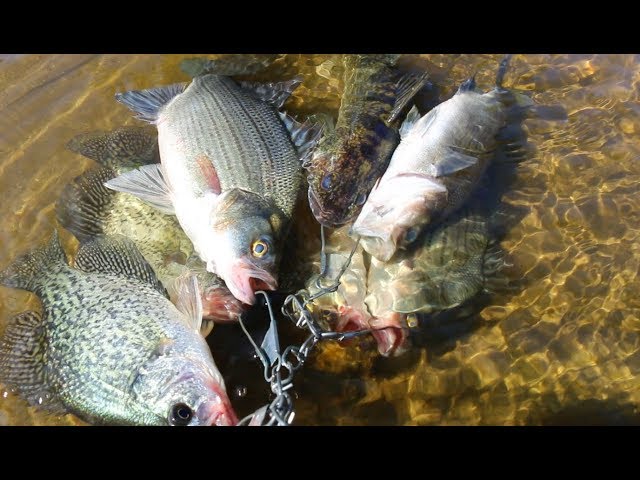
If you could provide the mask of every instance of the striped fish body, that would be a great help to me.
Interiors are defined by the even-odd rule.
[[[201,196],[217,188],[212,186],[211,165],[217,177],[220,192],[236,188],[269,198],[289,219],[293,211],[301,180],[301,168],[297,153],[288,132],[274,107],[257,98],[227,77],[215,75],[205,75],[194,79],[184,92],[177,96],[161,109],[157,121],[160,152],[163,169],[174,195],[174,204],[178,210],[183,196]]]
[[[208,270],[221,276],[234,297],[247,304],[255,303],[255,290],[276,288],[283,243],[297,199],[301,181],[301,162],[305,149],[314,144],[318,131],[297,122],[277,110],[300,80],[263,85],[242,83],[242,87],[226,76],[207,74],[195,78],[186,88],[184,84],[118,94],[117,99],[138,113],[139,118],[152,122],[158,127],[158,142],[162,166],[160,171],[155,167],[144,168],[121,176],[107,183],[110,188],[135,194],[163,210],[173,212]]]

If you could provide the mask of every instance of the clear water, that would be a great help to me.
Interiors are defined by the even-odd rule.
[[[581,424],[640,423],[640,310],[639,290],[640,166],[640,55],[515,55],[505,85],[529,91],[537,104],[561,104],[569,114],[567,123],[529,120],[523,124],[534,151],[520,166],[503,201],[526,212],[501,243],[526,281],[519,291],[494,296],[475,316],[474,328],[450,338],[439,338],[396,359],[381,359],[368,341],[347,345],[328,344],[319,348],[297,382],[296,425],[451,425]],[[65,149],[65,142],[80,132],[137,124],[127,109],[113,101],[114,92],[188,80],[178,69],[179,60],[193,55],[1,55],[0,60],[0,234],[1,238],[0,267],[4,268],[14,257],[43,243],[55,226],[54,203],[64,185],[93,164]],[[254,78],[259,80],[282,79],[301,72],[306,78],[286,107],[293,113],[335,112],[339,105],[341,81],[317,76],[315,67],[328,57],[323,55],[289,55]],[[244,347],[234,353],[231,329],[220,328],[213,333],[212,347],[241,416],[267,400],[267,389],[259,383],[260,369]],[[407,59],[430,70],[442,100],[451,95],[460,82],[477,72],[478,85],[490,88],[501,55],[422,55]],[[71,415],[60,417],[43,413],[10,394],[0,397],[0,425],[74,425],[83,423]],[[25,292],[0,287],[0,334],[11,314],[39,307],[36,298]]]

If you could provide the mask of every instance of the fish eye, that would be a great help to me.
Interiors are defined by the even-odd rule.
[[[321,182],[321,186],[324,190],[328,190],[331,188],[333,181],[333,176],[332,174],[328,174],[323,177],[323,178]]]
[[[267,240],[263,238],[259,238],[253,242],[251,248],[251,252],[254,257],[260,258],[267,254],[269,249],[269,245]]]
[[[189,424],[193,416],[193,410],[187,405],[183,403],[179,403],[172,406],[170,411],[169,420],[170,425],[179,426],[185,426]]]
[[[365,193],[362,193],[358,195],[355,202],[357,206],[361,206],[366,202],[367,196]]]
[[[414,228],[415,229],[409,229],[406,233],[404,239],[405,243],[411,243],[416,240],[416,239],[418,235],[418,230]]]

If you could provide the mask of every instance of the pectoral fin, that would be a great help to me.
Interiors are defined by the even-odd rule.
[[[175,214],[172,202],[170,189],[163,176],[160,164],[144,165],[137,169],[125,173],[104,183],[104,185],[113,190],[129,193],[139,198],[165,214]]]

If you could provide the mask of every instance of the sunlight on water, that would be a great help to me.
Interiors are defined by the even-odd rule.
[[[400,358],[379,358],[372,343],[364,340],[346,345],[328,344],[320,347],[297,382],[296,424],[357,425],[397,424],[402,425],[505,425],[569,423],[640,423],[640,280],[640,244],[637,237],[640,226],[640,57],[632,55],[514,55],[504,86],[528,92],[538,105],[562,105],[569,120],[529,119],[523,124],[532,148],[502,201],[523,211],[522,217],[506,234],[500,245],[508,252],[513,271],[524,277],[521,289],[495,295],[475,314],[473,327],[450,337],[427,341]],[[0,171],[2,242],[0,268],[4,268],[14,257],[43,243],[55,226],[54,203],[65,184],[91,166],[92,162],[66,150],[65,143],[77,133],[140,123],[113,98],[116,92],[189,80],[177,67],[185,55],[4,55],[0,59]],[[301,72],[306,78],[285,107],[293,114],[336,113],[343,84],[331,71],[318,73],[317,68],[328,55],[288,55],[252,78],[258,80],[288,79]],[[484,91],[492,87],[500,55],[412,55],[402,61],[429,70],[441,101],[451,96],[462,81],[477,72],[476,81]],[[75,425],[83,423],[70,415],[60,417],[40,412],[10,394],[0,397],[0,425]],[[0,334],[11,314],[39,307],[34,295],[0,286]],[[227,389],[240,392],[232,401],[249,398],[259,406],[267,401],[267,392],[232,380]],[[253,368],[261,375],[259,365],[250,362],[242,368]]]

